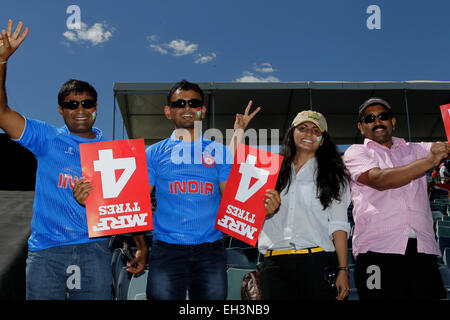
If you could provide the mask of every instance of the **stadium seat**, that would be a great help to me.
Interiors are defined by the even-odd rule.
[[[348,241],[348,248],[351,249],[352,247],[352,241],[354,230],[354,224],[355,223],[351,224],[350,233],[349,232],[347,243]]]
[[[114,290],[114,295],[116,298],[116,292],[117,286],[118,276],[123,265],[121,261],[120,260],[120,251],[119,249],[115,249],[112,253],[111,265],[112,277],[112,282]]]
[[[442,212],[442,207],[440,203],[433,201],[432,202],[431,200],[430,205],[431,210],[440,211]]]
[[[244,248],[237,247],[233,248],[226,248],[227,258],[227,268],[256,268],[256,262],[258,258],[258,252],[256,248]],[[254,261],[251,257],[251,255],[254,255]]]
[[[442,253],[442,259],[444,264],[448,267],[450,267],[450,248],[446,247],[446,249],[445,247]]]
[[[229,241],[229,248],[239,247],[242,248],[246,248],[253,247],[248,244],[240,240],[233,237],[231,237],[231,239]]]
[[[355,265],[355,261],[354,257],[352,253],[352,248],[348,248],[348,266],[351,267]]]
[[[126,268],[127,259],[120,252],[120,248],[114,250],[112,260],[112,265],[113,287],[113,291],[116,299],[123,300],[119,298],[119,294],[123,299],[123,288],[119,289],[120,284],[119,282],[124,280],[120,280],[120,277],[124,277],[122,273],[123,268],[127,269]],[[136,252],[137,248],[133,247],[128,248],[133,252]],[[128,283],[131,278],[132,274],[128,274]],[[150,249],[149,247],[149,251],[150,253]]]
[[[133,275],[130,281],[127,294],[127,300],[146,300],[146,290],[147,284],[148,270],[145,270],[144,272],[138,275]]]
[[[446,248],[450,248],[450,238],[448,237],[438,237],[437,241],[440,249],[441,253],[444,253],[445,249]]]
[[[112,272],[112,277],[113,291],[114,299],[126,299],[126,293],[124,297],[124,291],[123,284],[125,280],[125,276],[122,271],[126,264],[126,258],[121,254],[120,249],[123,248],[125,243],[129,246],[129,250],[132,250],[132,252],[136,252],[137,248],[135,247],[135,243],[132,234],[118,234],[110,237],[109,247],[112,252],[111,266]],[[152,236],[152,232],[146,232],[146,241],[148,246],[149,251],[151,250]],[[132,274],[128,274],[128,283]]]
[[[446,221],[450,221],[450,216],[447,215],[443,215],[442,218],[442,220]]]
[[[264,255],[258,252],[257,265],[262,265],[264,261]]]
[[[446,220],[442,220],[442,216],[440,220],[437,220],[436,225],[438,227],[442,226],[445,227],[450,227],[450,221]]]
[[[436,236],[439,238],[450,238],[450,226],[437,226],[436,229]]]
[[[112,251],[112,257],[111,262],[113,289],[114,299],[118,299],[120,300],[127,299],[126,291],[124,294],[124,284],[129,283],[132,275],[127,273],[128,272],[123,273],[123,269],[126,265],[126,259],[121,253],[120,249],[123,248],[125,243],[128,245],[128,250],[130,250],[134,253],[137,249],[132,234],[118,234],[110,237],[109,247]],[[148,231],[145,236],[148,247],[149,253],[150,254],[152,239],[152,232]],[[124,275],[127,274],[127,277]],[[125,289],[128,290],[128,287]]]
[[[244,275],[248,273],[249,272],[253,271],[256,269],[248,268],[234,268],[232,267],[227,269],[227,280],[228,284],[227,288],[227,296],[226,300],[241,300],[241,288],[242,282]]]
[[[126,267],[122,267],[118,276],[117,287],[117,294],[116,299],[119,300],[127,300],[128,289],[130,283],[131,275],[126,269]]]
[[[111,236],[109,243],[109,248],[112,250],[123,247],[123,243],[127,243],[130,246],[135,246],[132,234],[119,234]]]
[[[441,220],[442,220],[443,215],[444,216],[442,212],[440,211],[433,210],[432,213],[433,221],[435,222]]]
[[[230,244],[232,237],[226,234],[222,233],[223,234],[223,238],[225,243],[225,247],[227,248],[230,247]]]
[[[350,290],[349,295],[347,299],[350,300],[359,300],[359,297],[357,289],[355,283],[354,270],[355,269],[351,268],[349,270],[349,278]]]
[[[443,284],[444,288],[445,288],[447,296],[446,299],[449,300],[450,298],[450,268],[446,266],[441,266],[439,269],[440,271]]]

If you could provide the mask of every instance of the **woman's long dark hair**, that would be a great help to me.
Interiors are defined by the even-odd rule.
[[[317,162],[317,172],[316,176],[317,196],[325,210],[333,200],[341,201],[341,193],[349,183],[349,174],[338,151],[336,146],[326,130],[322,135],[322,144],[316,151],[315,155]],[[291,165],[294,160],[296,152],[296,148],[293,135],[295,127],[291,127],[287,132],[283,141],[281,153],[284,156],[275,190],[276,189],[280,194],[286,187],[288,191],[291,183]]]

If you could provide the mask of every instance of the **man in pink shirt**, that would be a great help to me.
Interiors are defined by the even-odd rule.
[[[379,98],[370,98],[360,106],[358,128],[365,137],[364,144],[353,145],[344,153],[344,161],[351,175],[351,196],[354,207],[353,214],[355,224],[352,247],[356,259],[355,282],[361,299],[439,299],[445,296],[438,266],[437,259],[441,254],[435,238],[432,216],[427,191],[426,172],[435,167],[450,155],[450,145],[446,143],[406,143],[404,139],[397,138],[392,136],[396,123],[391,107],[387,102]]]

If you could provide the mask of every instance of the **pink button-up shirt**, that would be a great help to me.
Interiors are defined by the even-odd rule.
[[[370,139],[365,139],[364,144],[353,145],[347,149],[344,155],[344,161],[351,175],[351,198],[354,206],[353,215],[355,226],[353,236],[352,248],[354,256],[369,251],[384,253],[404,254],[407,244],[411,229],[415,232],[419,252],[441,256],[439,248],[435,239],[435,233],[433,229],[433,221],[427,191],[427,183],[425,174],[402,187],[381,191],[372,188],[357,181],[361,174],[373,168],[393,168],[409,164],[419,159],[427,157],[431,147],[431,143],[406,143],[404,139],[393,137],[393,144],[390,149]]]

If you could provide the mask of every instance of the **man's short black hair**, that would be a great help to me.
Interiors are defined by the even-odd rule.
[[[92,85],[87,82],[79,80],[74,79],[70,79],[64,83],[61,88],[58,94],[58,105],[61,105],[64,101],[65,98],[72,92],[76,93],[77,94],[81,94],[85,93],[89,95],[97,102],[97,93],[95,89]]]
[[[187,80],[183,80],[181,81],[176,83],[170,90],[167,97],[167,105],[170,106],[172,96],[176,90],[188,91],[191,90],[196,92],[200,94],[202,102],[204,101],[204,94],[202,89],[195,83],[188,82]]]

